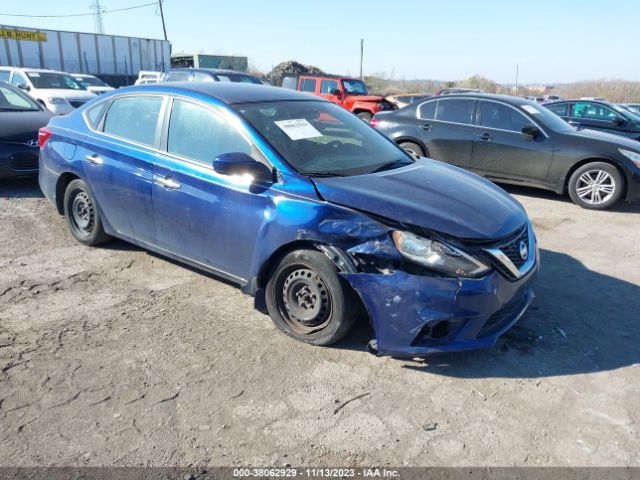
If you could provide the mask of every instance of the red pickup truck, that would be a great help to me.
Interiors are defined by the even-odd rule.
[[[298,76],[284,76],[282,83],[283,87],[311,93],[327,99],[341,106],[350,111],[366,122],[370,122],[373,116],[380,111],[395,110],[396,106],[381,97],[369,95],[365,83],[358,79],[343,77],[306,75]]]

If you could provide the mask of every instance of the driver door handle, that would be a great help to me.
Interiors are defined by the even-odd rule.
[[[98,166],[103,164],[105,162],[104,161],[98,154],[94,153],[95,154],[86,155],[85,159],[91,163],[91,164],[96,165]]]
[[[492,137],[491,136],[488,132],[486,132],[481,135],[480,136],[481,139],[487,141],[491,140]]]
[[[180,189],[181,185],[170,177],[156,177],[156,183],[168,189]]]

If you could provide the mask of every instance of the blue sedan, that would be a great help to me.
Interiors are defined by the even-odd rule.
[[[264,86],[221,83],[174,83],[121,89],[101,96],[66,116],[53,118],[40,132],[40,185],[46,196],[66,218],[71,233],[81,244],[96,245],[117,237],[231,280],[255,298],[255,307],[269,314],[277,327],[292,338],[316,345],[330,345],[345,336],[360,313],[368,315],[376,335],[369,345],[381,354],[419,356],[432,352],[462,350],[491,345],[521,317],[533,299],[531,285],[538,267],[538,251],[532,226],[522,206],[502,189],[475,175],[437,161],[414,158],[346,110],[330,102],[299,92]]]

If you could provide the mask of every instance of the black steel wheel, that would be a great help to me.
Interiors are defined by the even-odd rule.
[[[70,231],[75,238],[81,243],[88,245],[96,245],[104,242],[112,238],[105,233],[95,200],[86,183],[83,180],[77,179],[70,182],[65,191],[64,202],[64,211]]]
[[[340,278],[333,262],[320,252],[311,250],[298,250],[285,255],[272,270],[266,290],[267,309],[276,326],[286,334],[298,340],[316,345],[328,345],[339,340],[349,331],[357,315],[353,302],[353,293],[347,283]]]

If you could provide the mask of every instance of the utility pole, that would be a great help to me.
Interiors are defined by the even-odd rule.
[[[360,79],[363,80],[363,64],[364,44],[364,39],[361,39],[360,46]]]
[[[519,66],[520,65],[516,64],[516,71],[515,88],[515,94],[517,97],[518,93],[518,82]]]
[[[162,1],[164,0],[158,0],[159,7],[162,23],[164,35],[165,42],[166,41],[168,40],[167,35],[166,29],[164,16],[163,12]]]
[[[102,13],[102,7],[99,0],[94,0],[94,3],[90,5],[90,9],[94,11],[94,26],[97,34],[104,34],[104,27]]]

